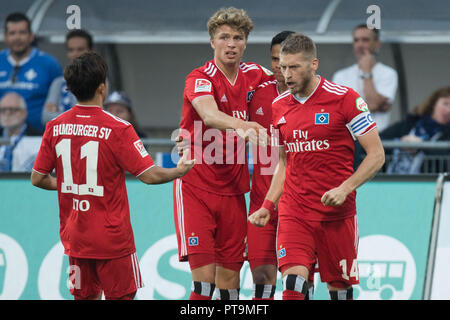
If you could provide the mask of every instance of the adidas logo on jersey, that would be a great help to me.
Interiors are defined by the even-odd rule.
[[[226,95],[224,94],[221,99],[221,102],[228,102]]]
[[[278,121],[277,125],[284,124],[286,123],[286,121],[284,117],[284,116]]]
[[[257,109],[256,114],[259,115],[263,116],[264,114],[262,107],[261,107]]]

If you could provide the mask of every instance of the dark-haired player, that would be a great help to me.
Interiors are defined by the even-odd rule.
[[[93,52],[88,52],[75,59],[65,68],[64,75],[68,88],[76,97],[78,102],[76,106],[47,123],[40,150],[34,165],[31,180],[33,185],[45,189],[58,191],[60,218],[60,237],[74,274],[70,276],[73,287],[71,291],[75,299],[100,299],[103,291],[106,299],[133,299],[137,290],[142,284],[130,218],[125,179],[125,171],[129,172],[146,184],[164,183],[183,176],[193,167],[195,161],[188,161],[185,156],[181,158],[176,168],[168,169],[156,167],[131,124],[103,110],[102,106],[107,94],[106,74],[107,66],[102,57]],[[56,172],[56,179],[50,175],[54,168]]]

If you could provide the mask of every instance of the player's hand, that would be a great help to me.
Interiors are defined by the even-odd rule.
[[[180,156],[183,155],[185,150],[189,150],[190,144],[189,139],[184,139],[183,136],[179,135],[180,136],[177,136],[176,140],[175,140],[178,153]]]
[[[249,142],[256,145],[266,146],[270,144],[270,138],[268,134],[266,129],[257,122],[249,121],[242,121],[242,124],[240,128],[236,129],[237,134],[244,139]]]
[[[270,211],[265,208],[260,208],[248,217],[249,222],[258,227],[264,227],[269,221],[271,217],[271,215]]]
[[[190,154],[190,152],[183,152],[183,154],[177,164],[177,168],[180,172],[182,177],[183,176],[195,165],[195,159],[189,160],[188,158]],[[186,149],[185,151],[188,150],[190,149]]]
[[[343,204],[347,197],[349,192],[348,192],[341,187],[337,187],[330,190],[324,193],[321,199],[322,204],[326,206],[339,206]]]

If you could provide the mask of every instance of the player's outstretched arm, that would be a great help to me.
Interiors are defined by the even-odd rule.
[[[272,178],[270,187],[266,195],[265,200],[263,206],[251,215],[248,217],[249,222],[258,227],[263,227],[267,224],[271,217],[271,213],[278,202],[281,196],[284,182],[285,178],[286,156],[285,152],[284,147],[280,147],[280,159],[275,170],[274,174]]]
[[[192,104],[206,126],[220,130],[233,129],[238,133],[238,135],[254,144],[257,144],[265,146],[269,143],[270,139],[265,128],[258,123],[257,122],[247,121],[230,116],[219,110],[216,102],[212,96],[202,96],[193,100]]]
[[[321,201],[324,205],[333,206],[339,206],[343,204],[348,195],[374,176],[383,165],[385,161],[385,153],[377,129],[375,128],[363,136],[356,137],[367,154],[367,155],[354,173],[339,186],[328,191],[323,195]]]
[[[195,163],[195,159],[191,160],[188,160],[189,152],[185,152],[179,161],[176,168],[165,168],[154,166],[150,168],[137,177],[138,179],[147,184],[160,184],[168,182],[183,176],[193,167]]]
[[[57,190],[57,185],[56,178],[48,174],[45,175],[37,172],[33,170],[31,173],[31,182],[34,186],[47,190]]]

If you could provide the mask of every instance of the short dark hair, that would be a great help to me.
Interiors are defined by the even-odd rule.
[[[93,98],[97,89],[102,83],[106,83],[106,78],[108,67],[104,59],[98,54],[92,51],[83,54],[79,57],[73,60],[64,70],[64,76],[68,90],[74,94],[78,101],[86,101]]]
[[[272,39],[270,47],[272,49],[273,46],[279,44],[280,44],[291,34],[296,33],[293,31],[283,31],[275,35]]]
[[[84,38],[87,42],[89,50],[92,50],[93,46],[93,39],[92,35],[88,32],[82,29],[73,29],[66,34],[66,38],[65,43],[67,44],[68,41],[72,38],[79,37]]]
[[[26,21],[27,22],[28,30],[31,34],[31,22],[29,18],[23,13],[19,12],[15,12],[8,15],[5,21],[4,30],[4,32],[7,32],[7,25],[9,22],[13,22],[13,23],[17,22]]]
[[[372,31],[374,35],[375,39],[375,40],[379,40],[379,29],[375,28],[370,29],[367,25],[363,23],[358,25],[353,29],[353,32],[359,29],[367,29]]]

